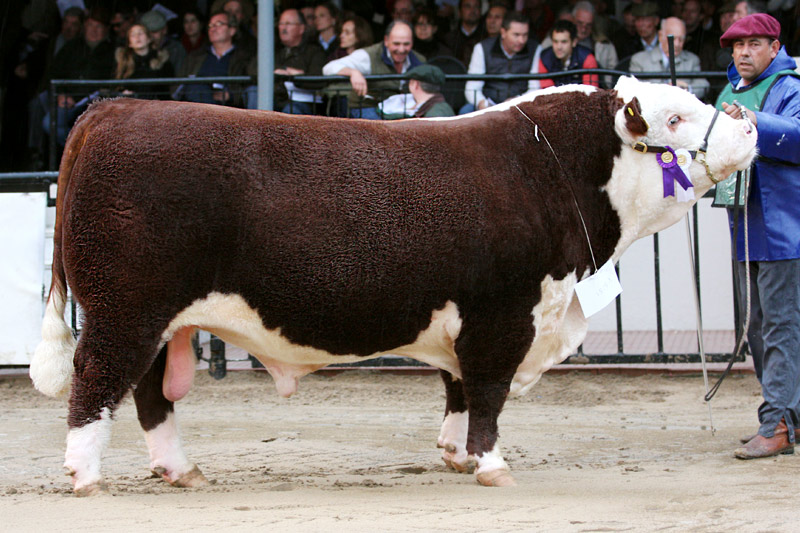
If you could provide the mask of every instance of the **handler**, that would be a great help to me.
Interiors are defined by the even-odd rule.
[[[738,20],[720,37],[720,46],[733,48],[733,62],[728,68],[728,82],[717,100],[717,107],[734,118],[747,118],[757,128],[759,157],[752,167],[747,209],[751,287],[751,317],[747,334],[757,376],[762,387],[763,402],[757,410],[760,426],[757,434],[742,440],[745,445],[734,452],[738,459],[752,459],[793,453],[795,441],[800,437],[800,282],[800,80],[795,72],[796,64],[779,42],[780,23],[768,14],[753,14]],[[738,222],[737,256],[740,282],[739,294],[744,295],[746,290],[745,243],[742,217],[734,223],[731,216],[731,227]],[[733,105],[735,99],[743,108]]]

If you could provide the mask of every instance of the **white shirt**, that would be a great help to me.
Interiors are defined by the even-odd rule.
[[[644,39],[640,37],[640,42],[642,43],[644,51],[649,51],[656,47],[656,46],[660,46],[660,44],[658,40],[658,34],[656,34],[653,39],[650,43],[647,43]]]
[[[331,44],[336,38],[336,34],[334,34],[329,40],[325,41],[322,37],[322,35],[318,36],[318,41],[321,47],[327,52]]]
[[[465,89],[465,96],[468,102],[477,108],[479,103],[484,99],[490,105],[494,105],[499,102],[494,102],[483,94],[482,89],[484,85],[484,81],[480,80],[471,80],[466,82]],[[468,71],[469,74],[486,74],[483,46],[479,43],[474,46]],[[542,49],[542,45],[538,45],[531,66],[530,73],[538,73],[538,65]],[[541,89],[540,80],[529,80],[528,85],[528,92]],[[501,45],[501,49],[507,58],[512,58],[506,52]]]
[[[371,63],[369,55],[364,49],[359,49],[342,58],[333,60],[323,66],[322,73],[327,76],[332,75],[337,75],[343,68],[351,68],[359,71],[364,75],[371,75]],[[407,56],[400,73],[404,73],[410,68],[410,60]]]

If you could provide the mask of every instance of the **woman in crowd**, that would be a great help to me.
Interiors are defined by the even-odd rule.
[[[350,15],[344,18],[339,36],[339,46],[329,57],[329,61],[347,56],[356,50],[373,44],[373,36],[370,24],[360,16]],[[348,117],[347,96],[351,88],[350,83],[334,83],[327,86],[323,91],[328,103],[328,114],[331,116]]]
[[[334,53],[333,59],[344,57],[356,50],[373,44],[373,35],[372,30],[368,22],[360,16],[352,15],[344,19],[339,37],[339,47]]]
[[[185,12],[182,18],[183,29],[183,33],[181,37],[181,42],[187,54],[193,51],[201,48],[207,44],[207,40],[204,26],[203,17],[197,9],[192,9]]]
[[[434,12],[426,8],[417,11],[413,18],[413,26],[414,34],[413,47],[414,51],[422,55],[428,60],[440,56],[451,56],[452,52],[448,47],[437,40],[436,35],[438,29]]]
[[[169,60],[169,53],[165,50],[154,51],[151,46],[152,39],[146,27],[141,24],[135,24],[127,31],[127,46],[117,48],[115,55],[115,78],[120,80],[129,79],[158,78],[171,77],[175,74],[173,67]],[[121,91],[127,95],[134,95],[140,98],[168,98],[168,86],[148,85],[146,86],[137,86]]]

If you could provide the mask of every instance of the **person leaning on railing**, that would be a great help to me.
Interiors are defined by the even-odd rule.
[[[538,73],[551,73],[582,69],[596,69],[598,65],[591,49],[578,44],[577,31],[575,24],[568,20],[557,20],[550,32],[551,45],[541,52],[538,67]],[[584,84],[599,87],[598,75],[590,74],[557,77],[553,79],[544,79],[540,81],[542,88],[572,84]]]
[[[94,80],[111,78],[114,65],[114,48],[108,38],[110,16],[106,8],[96,7],[88,15],[83,27],[82,36],[68,41],[54,58],[50,78],[67,80],[84,79]],[[59,146],[64,146],[68,132],[76,119],[88,106],[90,99],[85,89],[79,88],[60,89],[57,96],[56,123],[56,140]],[[44,132],[49,132],[50,117],[48,112],[43,121]]]
[[[170,78],[174,76],[174,69],[169,60],[169,53],[165,50],[154,50],[151,46],[152,40],[150,34],[144,25],[137,23],[129,27],[126,38],[127,44],[116,49],[115,54],[115,79]],[[169,98],[168,85],[141,85],[131,88],[126,88],[122,85],[120,89],[125,95],[141,98],[162,99]]]
[[[236,18],[224,12],[220,12],[211,16],[208,27],[208,33],[210,45],[206,48],[197,50],[188,55],[182,66],[178,71],[178,77],[217,77],[245,75],[250,57],[246,51],[234,44],[233,39],[237,31]],[[188,84],[173,91],[173,97],[195,102],[210,103],[242,107],[243,100],[241,87],[214,83],[215,84]]]
[[[510,11],[504,17],[500,36],[486,39],[475,45],[468,71],[469,74],[515,74],[536,73],[541,49],[536,39],[529,34],[530,23],[522,13]],[[458,113],[463,114],[491,106],[529,91],[541,88],[538,80],[491,81],[471,80],[465,84],[465,95],[467,102]]]
[[[334,75],[349,76],[353,90],[349,99],[351,117],[376,120],[381,118],[375,108],[379,102],[390,96],[401,92],[402,80],[370,81],[369,86],[364,76],[376,74],[401,74],[416,66],[425,63],[425,58],[412,51],[413,41],[413,30],[407,22],[395,21],[388,26],[382,42],[355,51],[346,57],[329,62],[323,68],[323,75]]]
[[[152,10],[143,14],[139,22],[145,26],[148,30],[152,39],[152,47],[156,50],[165,50],[168,54],[169,60],[175,70],[179,71],[187,55],[184,47],[178,40],[173,38],[169,33],[166,17],[159,11]]]
[[[669,72],[669,56],[668,35],[672,35],[674,39],[675,68],[676,72],[700,72],[700,61],[697,55],[683,49],[686,32],[685,23],[680,19],[673,16],[664,20],[658,33],[658,46],[648,51],[639,52],[633,55],[630,62],[630,72]],[[701,78],[677,79],[678,86],[689,91],[700,99],[704,97],[710,86],[708,80]],[[652,79],[651,82],[658,83],[670,83],[670,79]]]
[[[373,44],[374,40],[371,26],[365,19],[357,15],[351,15],[344,18],[338,40],[338,47],[330,53],[331,61],[345,57],[359,49],[368,47]],[[327,100],[327,112],[328,116],[349,117],[348,98],[351,88],[350,83],[332,83],[325,86],[322,92]]]
[[[280,44],[275,53],[274,71],[275,75],[306,75],[317,76],[321,75],[326,55],[322,47],[315,42],[306,42],[304,38],[306,23],[300,11],[290,7],[281,13],[278,26]],[[305,85],[295,86],[294,81],[282,81],[279,77],[275,83],[274,101],[276,110],[293,114],[312,114],[316,103],[322,103],[321,98],[313,92],[314,86]],[[254,69],[252,59],[248,71],[252,73]],[[250,98],[247,105],[251,107]]]

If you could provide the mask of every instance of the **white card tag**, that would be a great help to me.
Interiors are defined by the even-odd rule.
[[[576,284],[575,291],[582,308],[585,317],[588,318],[594,314],[601,310],[614,300],[622,291],[614,266],[613,262],[610,258],[609,261],[599,269],[596,273],[584,280]]]
[[[687,149],[679,149],[675,151],[677,159],[677,163],[690,182],[691,182],[690,168],[692,161],[691,155]],[[695,196],[693,186],[685,190],[679,185],[677,183],[675,187],[676,199],[677,202],[690,202],[695,200]]]

